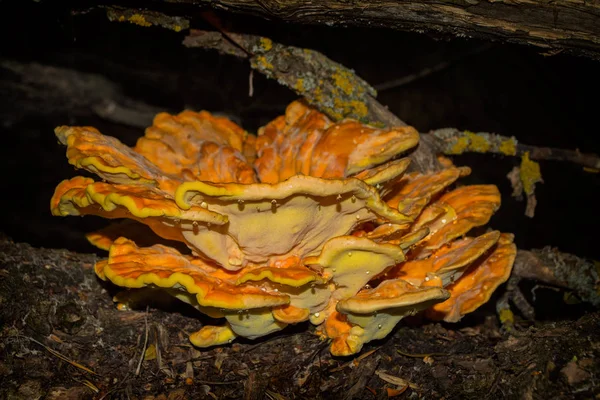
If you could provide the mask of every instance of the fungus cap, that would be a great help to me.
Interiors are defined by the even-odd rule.
[[[427,313],[428,318],[441,319],[448,322],[457,322],[466,314],[474,311],[489,300],[494,291],[509,278],[516,255],[517,249],[513,241],[513,234],[501,234],[497,243],[490,251],[476,262],[454,283],[446,288],[452,297],[442,303],[436,304]]]

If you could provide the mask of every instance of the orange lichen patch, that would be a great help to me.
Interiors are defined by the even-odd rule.
[[[166,176],[163,172],[144,157],[125,145],[115,138],[103,135],[96,129],[91,127],[74,127],[62,126],[55,129],[55,133],[60,142],[67,146],[67,156],[69,163],[78,168],[85,169],[112,183],[150,186],[157,187],[168,192],[173,192],[179,182],[173,181],[172,177]]]
[[[148,248],[139,248],[133,242],[120,237],[112,246],[107,264],[103,268],[103,275],[117,285],[130,288],[139,288],[150,285],[166,288],[182,288],[186,292],[194,295],[199,305],[205,307],[214,307],[232,310],[246,310],[255,308],[289,304],[289,296],[277,293],[269,293],[258,288],[246,285],[237,286],[211,276],[210,271],[213,267],[204,263],[200,259],[184,256],[172,248],[160,245],[156,245]]]
[[[458,279],[467,267],[476,260],[496,243],[501,235],[498,231],[493,231],[475,238],[466,238],[455,241],[435,251],[429,258],[418,260],[411,260],[397,265],[385,274],[387,279],[400,278],[414,285],[422,285],[436,276],[440,278],[440,282],[444,287]]]
[[[269,262],[295,255],[303,257],[318,253],[327,239],[347,234],[357,225],[367,221],[382,218],[398,224],[407,224],[412,221],[389,207],[382,201],[374,188],[357,179],[326,180],[307,176],[294,176],[286,181],[276,184],[256,184],[252,185],[226,184],[213,185],[201,182],[188,182],[181,185],[176,192],[175,199],[179,207],[184,210],[199,205],[228,217],[228,224],[222,228],[199,225],[196,229],[183,231],[183,235],[194,248],[227,269],[237,270],[251,262],[257,264]]]
[[[464,315],[473,311],[483,304],[487,302],[497,287],[509,278],[517,251],[513,241],[513,234],[501,234],[497,244],[488,256],[484,257],[471,266],[455,283],[445,288],[450,292],[451,298],[442,303],[437,304],[426,314],[433,319],[443,319],[448,322],[457,322]]]
[[[429,227],[431,234],[419,244],[417,249],[413,250],[412,256],[420,258],[454,239],[467,233],[474,227],[486,224],[494,213],[500,206],[501,197],[496,185],[471,185],[455,189],[441,196],[438,201],[427,207],[415,223],[414,227]]]
[[[400,180],[395,188],[389,195],[385,196],[385,200],[391,207],[395,208],[404,213],[413,217],[417,217],[424,207],[438,194],[457,180],[460,176],[464,176],[470,174],[470,169],[467,167],[458,168],[452,167],[433,174],[427,174],[413,173],[407,174]]]
[[[274,317],[277,321],[282,322],[288,324],[292,324],[302,322],[308,320],[310,314],[310,310],[305,308],[300,308],[290,305],[285,306],[281,306],[273,308],[272,312]]]
[[[212,182],[228,182],[251,183],[256,182],[256,177],[251,165],[247,161],[242,153],[247,133],[234,123],[224,118],[213,116],[207,112],[198,112],[186,111],[176,116],[165,113],[158,114],[155,118],[153,125],[146,130],[145,136],[139,139],[133,150],[142,155],[167,174],[178,176],[187,180],[202,180]]]
[[[301,102],[294,102],[287,108],[285,117],[276,119],[259,132],[257,143],[258,158],[255,163],[261,182],[276,183],[298,174],[327,178],[343,178],[388,161],[399,154],[415,146],[418,142],[418,133],[411,127],[400,127],[387,130],[377,129],[349,120],[334,124],[325,116]],[[378,179],[384,179],[381,175]]]

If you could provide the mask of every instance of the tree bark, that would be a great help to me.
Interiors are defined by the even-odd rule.
[[[222,0],[218,1],[196,0],[176,0],[177,2],[210,5],[215,8],[232,12],[249,14],[271,19],[297,23],[394,28],[400,30],[466,37],[474,37],[489,40],[535,45],[545,49],[551,54],[563,51],[589,56],[596,59],[600,58],[600,2],[596,0],[587,1],[569,0],[548,1],[544,0],[504,0],[496,1],[464,0],[418,1],[414,0],[392,1],[358,1],[328,0],[308,3],[300,0],[281,1],[271,0],[257,1],[243,0]]]

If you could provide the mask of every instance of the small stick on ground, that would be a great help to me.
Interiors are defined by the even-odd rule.
[[[148,342],[149,332],[148,323],[148,319],[147,319],[149,307],[148,308],[147,306],[144,321],[145,319],[145,336],[144,343],[139,361],[136,369],[135,376],[139,376],[141,369],[142,363],[145,357],[145,353],[147,348]]]
[[[70,364],[75,367],[85,371],[94,375],[98,375],[97,373],[90,369],[68,358],[57,351],[54,350],[33,338],[26,336],[22,336],[22,337],[39,345],[43,347],[47,351],[56,357]]]

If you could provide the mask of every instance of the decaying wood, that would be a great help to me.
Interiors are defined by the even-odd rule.
[[[215,9],[258,16],[279,21],[310,24],[324,24],[330,26],[352,26],[381,27],[439,35],[480,38],[490,40],[538,46],[550,55],[565,51],[600,59],[600,2],[594,1],[562,0],[550,2],[542,0],[474,0],[425,2],[416,0],[401,1],[397,0],[359,1],[329,0],[309,3],[299,0],[284,1],[266,0],[258,2],[247,0],[175,0],[174,2],[186,4],[187,11],[199,6],[210,6]]]
[[[27,399],[114,399],[255,398],[368,399],[387,398],[387,390],[405,390],[419,397],[436,398],[522,398],[538,392],[549,398],[566,398],[565,394],[577,393],[583,398],[591,398],[599,389],[597,377],[600,372],[600,339],[597,334],[600,313],[589,313],[575,321],[540,322],[513,335],[502,333],[494,317],[472,326],[407,321],[385,340],[368,344],[361,355],[353,359],[331,357],[325,343],[312,333],[308,323],[257,341],[243,341],[219,348],[198,350],[190,346],[187,335],[207,322],[201,314],[181,304],[174,306],[160,301],[156,293],[151,296],[153,303],[149,310],[117,311],[111,299],[114,290],[94,277],[93,265],[98,257],[59,250],[36,249],[0,237],[0,398]]]
[[[534,249],[530,251],[519,250],[516,257],[511,276],[508,281],[505,291],[497,304],[497,308],[500,314],[506,310],[510,310],[510,303],[514,304],[524,317],[530,320],[535,320],[535,311],[533,306],[526,298],[519,285],[524,280],[534,281],[538,285],[547,285],[551,287],[569,290],[575,295],[576,301],[584,301],[600,308],[600,273],[594,261],[581,258],[571,254],[558,251],[558,249],[548,246],[542,249]],[[509,321],[509,325],[513,323]]]

